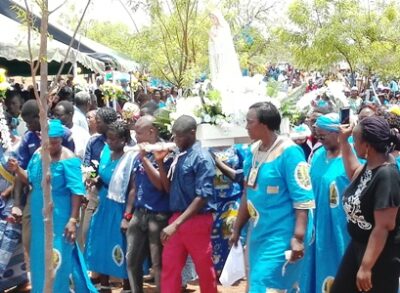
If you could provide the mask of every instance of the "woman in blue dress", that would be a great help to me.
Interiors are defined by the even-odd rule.
[[[73,285],[76,292],[96,292],[87,275],[87,270],[80,251],[76,242],[76,227],[82,197],[85,193],[82,177],[80,160],[70,151],[62,146],[62,139],[65,130],[60,120],[49,120],[49,151],[51,159],[50,170],[50,176],[52,192],[53,210],[53,226],[54,232],[53,253],[55,277],[54,276],[53,292],[70,293],[70,275],[73,275]],[[44,292],[45,274],[44,264],[45,252],[44,240],[45,236],[43,212],[42,169],[42,150],[40,147],[30,161],[26,173],[20,166],[15,170],[22,181],[31,185],[31,222],[32,236],[30,250],[30,265],[32,288],[32,292],[39,293]]]
[[[339,130],[340,122],[339,115],[332,113],[318,117],[315,124],[318,137],[323,146],[317,151],[312,159],[310,173],[316,203],[316,207],[314,215],[314,233],[313,242],[309,249],[305,259],[304,272],[302,275],[301,290],[305,292],[311,292],[322,293],[329,292],[341,260],[343,256],[349,241],[346,218],[342,205],[342,194],[349,183],[344,166],[340,150],[339,139]]]
[[[250,217],[253,219],[252,231],[249,237],[249,293],[270,292],[283,292],[298,287],[302,265],[302,260],[310,231],[308,221],[310,210],[314,208],[314,198],[310,181],[308,164],[305,162],[304,155],[300,147],[294,144],[289,138],[279,137],[276,133],[280,127],[281,117],[276,107],[271,102],[261,102],[251,106],[247,114],[247,128],[250,138],[256,141],[253,145],[244,163],[245,186],[245,192],[242,198],[238,216],[230,239],[232,244],[237,244],[241,229]]]
[[[247,145],[235,145],[228,148],[224,147],[220,148],[212,148],[210,150],[216,162],[217,170],[214,182],[216,213],[211,237],[213,248],[213,260],[217,275],[221,274],[223,268],[229,253],[229,239],[234,222],[237,216],[243,189],[242,180],[243,182],[243,163],[245,154],[248,147]]]
[[[101,185],[99,192],[99,205],[96,211],[93,215],[87,239],[85,254],[89,270],[100,274],[101,292],[111,292],[111,288],[109,284],[109,277],[111,276],[124,279],[124,289],[129,290],[129,285],[126,267],[126,239],[124,233],[121,228],[121,223],[124,219],[124,215],[126,207],[126,194],[119,194],[124,198],[118,199],[114,198],[110,198],[110,192],[113,176],[117,174],[116,170],[121,162],[124,154],[124,147],[130,140],[130,132],[123,121],[116,121],[110,125],[107,134],[107,144],[104,148],[101,155],[99,167],[99,176],[98,185]],[[123,176],[129,180],[131,174],[118,174]]]

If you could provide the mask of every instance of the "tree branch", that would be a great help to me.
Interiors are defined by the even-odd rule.
[[[32,77],[34,92],[35,96],[38,100],[39,94],[36,83],[36,77],[40,62],[37,62],[37,65],[35,65],[32,50],[31,43],[32,23],[32,15],[29,8],[27,1],[28,0],[24,0],[26,11],[26,16],[28,32],[28,40],[27,38],[28,45],[28,49],[30,60],[30,66]]]
[[[127,8],[122,1],[123,0],[119,0],[120,3],[124,9],[127,13],[134,26],[137,33],[139,33],[139,30],[135,21],[129,10]]]
[[[64,0],[64,2],[63,2],[58,6],[54,9],[50,11],[49,10],[49,15],[50,15],[58,10],[68,2],[68,0]]]
[[[88,0],[84,10],[78,23],[76,27],[69,45],[65,56],[63,61],[62,62],[58,72],[57,73],[56,77],[56,81],[58,80],[60,76],[68,58],[69,54],[70,51],[76,38],[77,33],[83,21],[85,15],[91,2],[91,0]],[[55,82],[54,85],[51,86],[50,93],[57,85]]]

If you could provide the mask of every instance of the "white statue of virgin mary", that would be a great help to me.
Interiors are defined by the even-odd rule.
[[[210,31],[209,44],[209,60],[212,86],[222,92],[234,90],[241,82],[242,75],[241,72],[238,58],[234,46],[231,31],[229,25],[224,18],[220,11],[215,11],[209,14],[213,24]]]
[[[221,96],[221,104],[223,112],[228,115],[233,114],[244,116],[247,111],[248,107],[257,102],[266,100],[265,87],[261,80],[259,81],[253,78],[242,76],[237,53],[236,53],[230,28],[220,11],[215,11],[209,14],[213,24],[210,31],[209,46],[209,59],[211,78],[211,82],[214,88],[220,92]]]

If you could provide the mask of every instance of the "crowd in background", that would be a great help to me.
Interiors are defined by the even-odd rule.
[[[303,292],[398,292],[400,242],[398,208],[400,204],[400,156],[400,109],[397,105],[398,87],[394,78],[385,86],[373,78],[368,86],[358,87],[354,75],[343,74],[351,82],[343,90],[349,102],[349,121],[343,121],[328,95],[317,95],[304,122],[292,127],[290,137],[279,136],[281,115],[276,107],[267,101],[255,104],[248,110],[246,127],[252,144],[204,149],[196,138],[196,121],[186,114],[177,119],[171,129],[177,149],[146,150],[145,145],[163,142],[155,117],[162,108],[172,109],[180,97],[176,88],[143,89],[134,94],[133,101],[119,101],[114,108],[105,106],[100,87],[103,81],[100,75],[88,91],[79,91],[70,77],[49,95],[49,147],[54,220],[54,244],[55,292],[69,292],[71,283],[76,292],[111,292],[116,280],[120,280],[123,292],[143,292],[143,282],[152,280],[159,292],[181,292],[188,282],[197,278],[202,292],[217,292],[217,282],[231,247],[241,241],[247,248],[248,269],[248,292],[284,292],[298,288]],[[17,286],[16,292],[42,292],[44,285],[44,222],[43,209],[41,133],[38,104],[29,91],[14,83],[5,100],[5,115],[11,136],[12,148],[2,151],[0,169],[0,227],[3,237],[0,241],[0,291]],[[313,92],[330,79],[318,73],[303,74],[290,66],[284,70],[271,66],[265,75],[289,86],[307,81],[306,92]]]

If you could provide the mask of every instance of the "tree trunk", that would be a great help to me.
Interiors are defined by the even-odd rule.
[[[44,208],[43,208],[45,239],[45,293],[53,293],[53,287],[54,273],[53,266],[53,205],[51,193],[51,186],[49,176],[51,177],[50,170],[50,155],[48,149],[49,142],[48,133],[48,123],[47,118],[48,106],[47,102],[48,92],[48,85],[47,81],[48,77],[47,50],[48,18],[49,20],[48,0],[43,0],[42,14],[42,18],[40,30],[40,51],[39,55],[40,69],[40,97],[37,97],[40,111],[41,139],[42,145],[41,155],[42,159],[42,184]]]
[[[40,94],[36,87],[36,77],[38,68],[35,64],[32,52],[31,43],[31,33],[33,29],[33,25],[32,20],[33,16],[30,10],[27,0],[24,0],[27,14],[28,36],[28,46],[30,57],[30,64],[35,96],[39,109],[41,132],[41,146],[42,168],[43,209],[44,227],[45,257],[44,261],[45,269],[45,276],[44,293],[53,293],[54,272],[53,249],[53,204],[51,192],[51,177],[50,166],[51,160],[48,148],[49,144],[48,129],[48,102],[47,104],[49,90],[48,87],[48,70],[47,53],[48,31],[48,23],[50,14],[62,6],[60,6],[49,13],[48,0],[38,0],[34,2],[39,6],[41,13],[40,40],[40,46],[38,60],[40,67]],[[59,71],[56,77],[56,81],[61,73],[71,49],[74,40],[88,8],[92,0],[87,0],[87,4],[75,30],[64,59],[61,64]],[[54,90],[55,85],[49,91]]]

